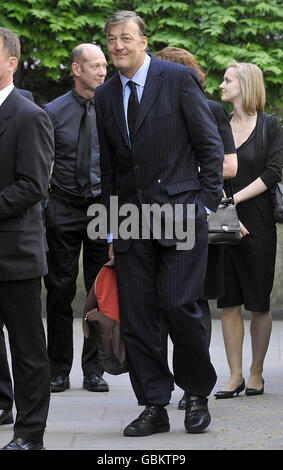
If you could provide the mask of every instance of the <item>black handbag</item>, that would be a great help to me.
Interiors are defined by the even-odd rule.
[[[231,188],[231,197],[223,197],[219,206],[216,212],[210,214],[208,221],[208,244],[236,244],[240,243],[241,239],[240,233],[241,229],[237,212],[233,197],[231,181],[229,180]]]
[[[273,217],[275,221],[275,222],[283,224],[283,184],[281,183],[277,183],[277,184],[269,189],[270,192],[273,209]]]

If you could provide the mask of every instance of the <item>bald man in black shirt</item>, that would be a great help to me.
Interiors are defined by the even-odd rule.
[[[51,392],[62,392],[70,387],[69,375],[71,370],[73,358],[73,313],[71,304],[76,292],[79,258],[83,245],[83,265],[85,289],[89,291],[100,268],[108,259],[108,246],[105,240],[90,240],[87,234],[87,226],[90,220],[87,216],[87,209],[92,203],[101,201],[100,173],[100,151],[98,141],[94,103],[94,89],[104,82],[106,74],[106,59],[101,49],[93,44],[80,44],[71,53],[70,60],[74,81],[74,88],[46,105],[45,109],[49,115],[53,124],[55,136],[56,152],[45,216],[48,246],[48,274],[45,278],[47,293],[47,323],[48,349],[51,371]],[[109,390],[108,385],[102,377],[104,371],[98,363],[96,346],[93,338],[85,339],[82,355],[82,366],[84,377],[83,388],[95,392],[105,392]],[[86,119],[90,119],[89,144],[87,145],[86,129],[83,122],[86,105]],[[80,127],[84,133],[80,142]]]

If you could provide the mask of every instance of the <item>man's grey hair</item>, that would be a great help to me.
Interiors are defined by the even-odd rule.
[[[19,38],[10,30],[6,28],[1,27],[0,30],[0,37],[2,37],[4,50],[5,49],[10,57],[16,57],[19,62],[21,53],[21,47]]]
[[[127,22],[132,21],[136,23],[138,27],[138,31],[140,36],[146,36],[146,27],[144,22],[142,18],[134,12],[133,11],[121,10],[111,15],[106,22],[104,28],[104,30],[107,36],[108,31],[111,26]]]

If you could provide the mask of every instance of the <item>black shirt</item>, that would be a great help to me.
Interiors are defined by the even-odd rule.
[[[75,177],[77,148],[79,131],[81,119],[84,111],[82,104],[73,95],[71,90],[65,94],[48,103],[44,108],[49,115],[54,127],[55,143],[55,158],[51,181],[51,185],[59,188],[67,193],[77,196],[91,196],[96,197],[101,194],[100,175],[100,153],[96,123],[96,116],[94,111],[94,117],[92,143],[91,168],[90,176],[91,186],[83,190],[78,186]],[[93,99],[91,105],[94,106]]]

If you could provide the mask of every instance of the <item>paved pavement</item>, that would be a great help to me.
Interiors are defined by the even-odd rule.
[[[283,321],[274,321],[269,350],[266,358],[264,374],[265,382],[265,394],[257,397],[247,397],[242,394],[237,398],[226,400],[215,400],[212,392],[209,402],[212,421],[208,429],[200,435],[192,435],[185,432],[183,423],[184,419],[184,412],[177,409],[177,405],[182,393],[180,389],[176,387],[170,403],[167,408],[171,426],[171,432],[140,438],[123,437],[123,428],[142,411],[143,407],[138,407],[130,385],[128,374],[117,376],[104,375],[110,386],[110,391],[106,393],[95,393],[82,390],[82,375],[80,367],[80,353],[83,339],[80,319],[74,319],[75,352],[74,363],[70,378],[71,389],[63,393],[52,394],[49,416],[45,438],[46,450],[97,450],[102,457],[119,450],[124,452],[133,450],[148,451],[176,451],[179,455],[181,451],[204,450],[283,450]],[[220,320],[214,319],[211,347],[211,358],[219,377],[214,391],[219,390],[229,376],[221,330]],[[245,320],[246,335],[244,342],[244,374],[248,377],[250,358],[249,322]],[[12,424],[0,427],[0,447],[8,442],[12,435]],[[170,344],[170,359],[172,358],[172,348]]]

